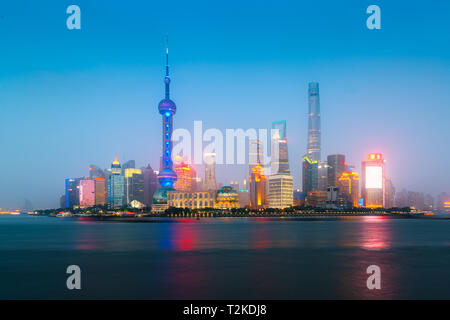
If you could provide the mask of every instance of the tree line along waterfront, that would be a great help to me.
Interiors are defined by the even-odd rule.
[[[413,211],[409,207],[401,208],[379,208],[375,209],[365,208],[352,208],[339,210],[326,208],[303,206],[294,206],[283,209],[271,208],[258,209],[240,208],[223,209],[211,208],[194,209],[170,207],[163,212],[159,213],[152,212],[151,208],[144,208],[140,209],[124,207],[119,209],[113,210],[108,209],[107,206],[95,206],[91,207],[67,209],[63,208],[54,209],[36,210],[28,214],[53,217],[78,216],[117,217],[178,217],[269,217],[292,216],[314,216],[318,215],[327,216],[355,216],[378,215],[386,215],[390,216],[397,215],[403,215],[420,214]]]

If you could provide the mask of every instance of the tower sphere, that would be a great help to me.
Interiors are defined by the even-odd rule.
[[[168,112],[171,114],[169,115],[174,115],[176,112],[176,104],[170,99],[164,99],[162,100],[161,100],[158,106],[159,113],[163,115],[164,115]]]

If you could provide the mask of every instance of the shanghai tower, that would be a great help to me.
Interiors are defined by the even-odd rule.
[[[165,98],[161,100],[158,106],[158,110],[162,117],[162,148],[161,167],[158,176],[158,181],[161,187],[154,195],[153,200],[154,204],[163,204],[167,203],[167,191],[174,190],[174,184],[177,180],[177,175],[173,169],[172,152],[173,117],[176,112],[176,105],[170,98],[170,81],[169,72],[168,49],[168,43],[167,41],[166,54],[166,74],[164,79],[165,87]]]
[[[313,161],[321,161],[321,138],[320,115],[319,85],[317,82],[309,82],[308,95],[309,115],[308,128],[308,133],[307,154],[308,158]]]

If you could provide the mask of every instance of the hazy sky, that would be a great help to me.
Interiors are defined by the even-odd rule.
[[[319,81],[322,119],[322,154],[345,153],[348,163],[359,169],[366,152],[382,152],[387,159],[387,171],[397,188],[431,193],[450,192],[450,129],[450,1],[443,1],[363,1],[194,1],[28,1],[19,0],[0,3],[0,165],[0,208],[21,207],[25,198],[30,199],[35,207],[56,207],[64,190],[64,178],[87,175],[90,163],[109,168],[116,152],[120,161],[135,159],[139,167],[149,163],[158,170],[161,148],[161,119],[156,106],[163,97],[164,51],[166,33],[170,36],[171,91],[178,108],[174,128],[193,129],[193,120],[202,120],[204,128],[270,128],[271,121],[286,119],[290,164],[297,188],[301,186],[301,158],[306,150],[307,118],[307,86],[309,81]],[[219,183],[246,178],[247,166],[217,166]],[[381,7],[382,30],[367,30],[365,9],[373,3]],[[82,30],[66,29],[66,7],[75,3],[81,7]]]

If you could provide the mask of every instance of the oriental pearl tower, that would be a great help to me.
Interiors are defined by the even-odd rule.
[[[173,169],[172,154],[172,143],[173,121],[173,117],[176,112],[176,105],[170,98],[170,82],[169,71],[168,48],[168,40],[167,38],[166,55],[166,74],[164,78],[165,88],[165,98],[161,100],[158,106],[159,113],[162,115],[162,150],[161,165],[158,177],[158,181],[161,187],[155,193],[153,199],[153,203],[163,205],[167,203],[167,191],[174,190],[174,184],[177,180],[177,176]]]

